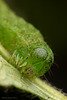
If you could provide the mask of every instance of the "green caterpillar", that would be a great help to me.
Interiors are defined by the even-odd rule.
[[[19,70],[22,75],[27,77],[28,76],[32,77],[34,76],[38,77],[41,76],[49,70],[54,60],[54,56],[51,49],[50,48],[44,40],[40,32],[33,26],[29,23],[28,23],[23,19],[22,18],[15,15],[5,4],[2,0],[0,0],[0,42],[7,50],[12,56],[12,65],[13,63],[15,67]]]

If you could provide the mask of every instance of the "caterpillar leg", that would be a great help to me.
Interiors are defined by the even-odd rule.
[[[18,65],[19,59],[19,54],[17,54],[16,61],[16,65]]]
[[[17,51],[16,49],[13,53],[11,58],[15,58],[15,55]]]

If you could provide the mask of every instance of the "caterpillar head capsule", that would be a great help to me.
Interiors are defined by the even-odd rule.
[[[24,61],[27,62],[26,67],[25,69],[28,74],[32,76],[33,75],[37,76],[37,77],[41,76],[49,70],[51,65],[52,65],[52,64],[54,60],[53,52],[52,51],[49,46],[45,43],[37,42],[39,43],[35,43],[30,46],[29,46],[28,50],[29,52],[27,54],[28,56],[26,60]]]

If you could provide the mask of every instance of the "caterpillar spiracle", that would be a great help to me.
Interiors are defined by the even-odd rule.
[[[14,66],[18,69],[20,73],[22,73],[23,76],[28,76],[32,77],[34,76],[38,77],[41,76],[49,70],[54,60],[54,56],[52,51],[48,45],[44,40],[42,35],[41,35],[40,31],[35,28],[34,26],[27,22],[22,18],[15,15],[6,5],[2,0],[0,0],[0,42],[11,55],[12,57],[12,64],[14,64]]]

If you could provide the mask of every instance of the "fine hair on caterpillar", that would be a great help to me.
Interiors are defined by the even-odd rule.
[[[16,52],[17,52],[17,50],[14,51],[14,53],[12,54],[11,60],[15,60],[15,62],[14,62],[17,67],[17,69],[22,68],[22,67],[26,66],[27,62],[25,60],[28,59],[29,54],[25,59],[23,60],[23,57],[20,58],[18,53],[16,57]],[[30,75],[30,73],[31,73],[32,76],[33,71],[31,71],[31,69],[29,68],[28,69],[25,69],[28,75]],[[20,73],[23,73],[23,71],[21,70]],[[22,64],[22,61],[23,61],[23,64]],[[29,72],[31,72],[29,73]]]
[[[25,66],[26,65],[25,61],[23,64],[21,64],[23,59],[23,55],[22,57],[19,57],[19,53],[16,55],[17,50],[16,49],[12,55],[11,59],[16,61],[14,63],[19,67]],[[28,55],[24,60],[24,62],[27,58],[28,60]]]

